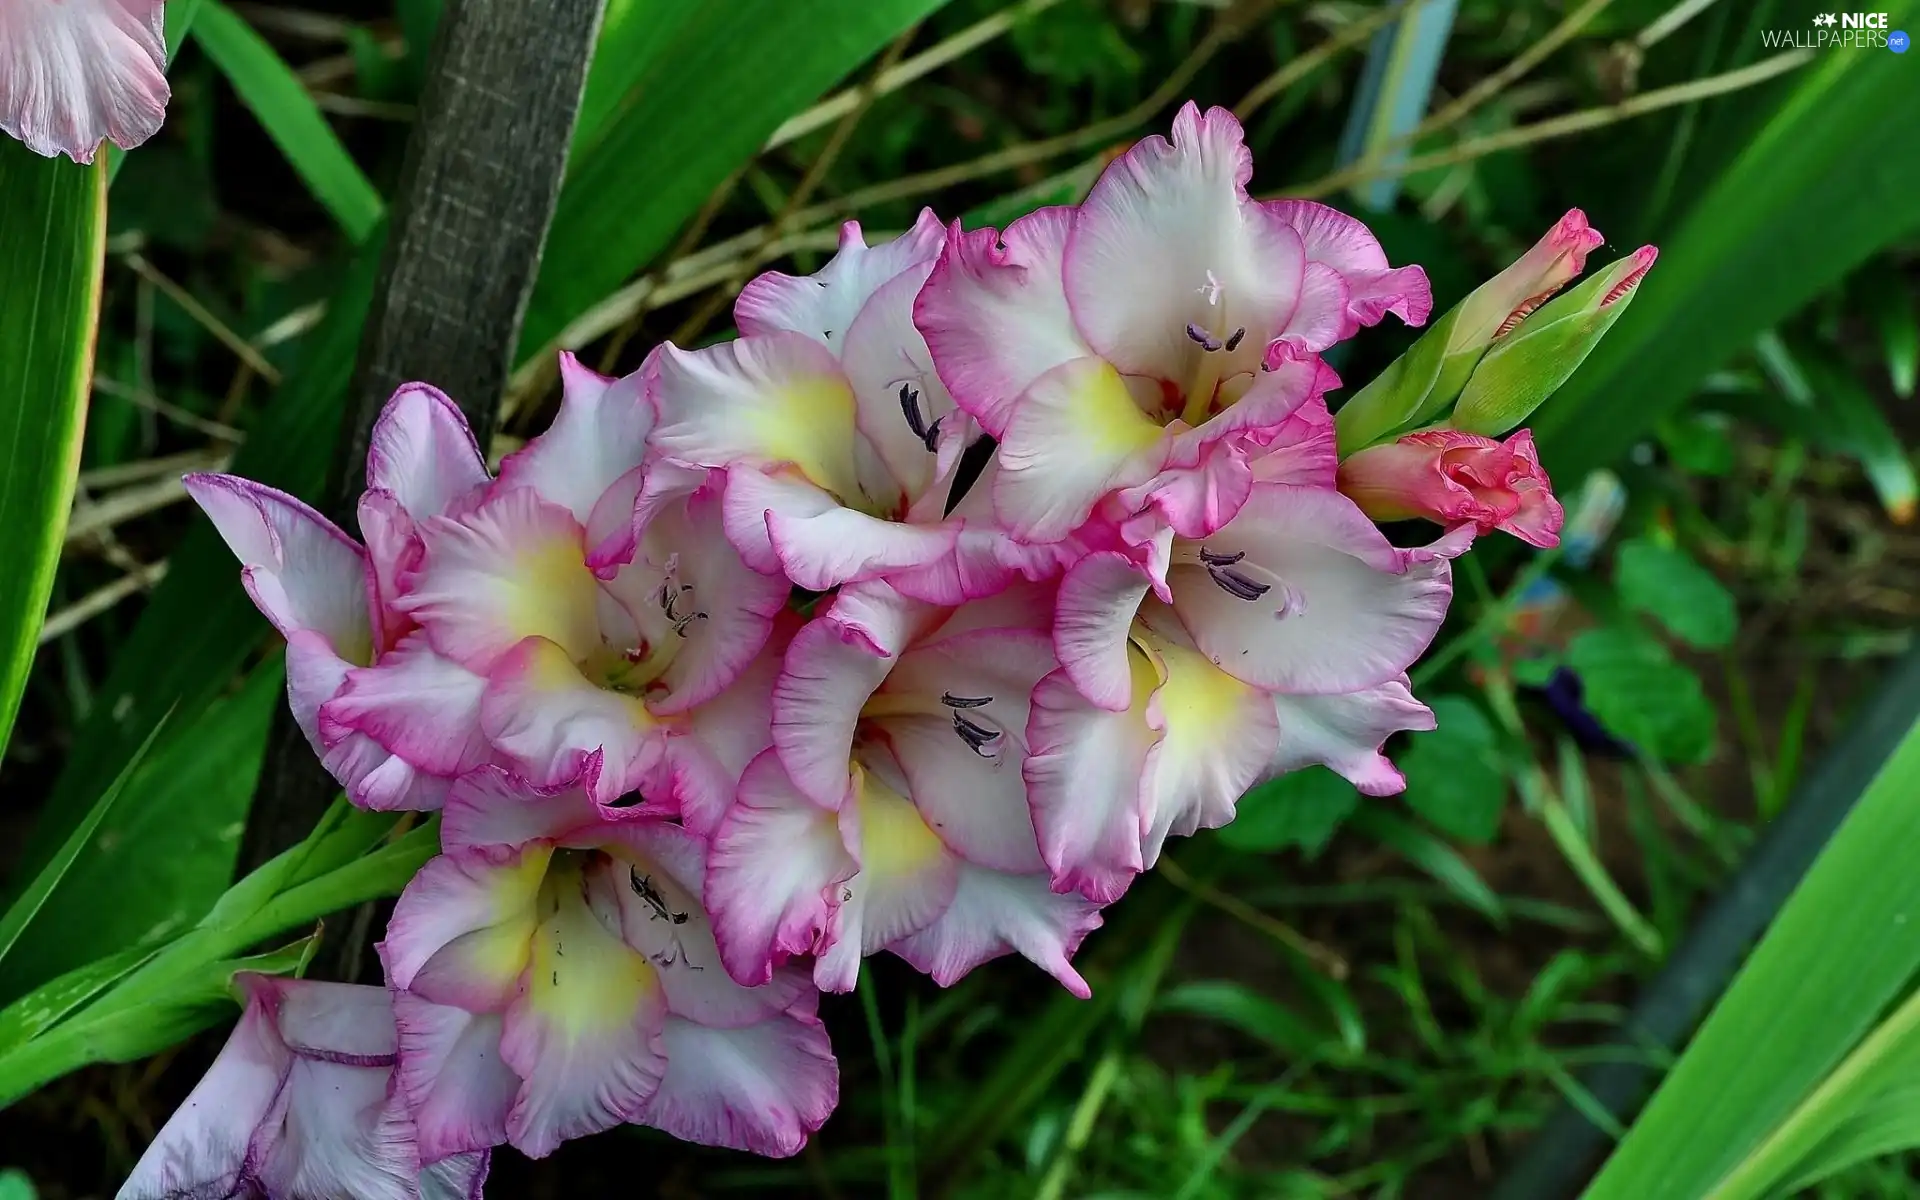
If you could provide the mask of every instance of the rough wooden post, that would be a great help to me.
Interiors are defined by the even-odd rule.
[[[322,508],[351,530],[371,427],[386,398],[404,381],[423,380],[440,387],[460,405],[482,446],[488,445],[557,197],[605,0],[449,0],[436,37],[386,238],[381,268]],[[283,706],[276,716],[240,855],[244,872],[303,839],[338,792]],[[338,973],[352,977],[364,928],[344,931]]]

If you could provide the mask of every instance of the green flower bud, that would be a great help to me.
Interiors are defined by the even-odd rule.
[[[1529,251],[1446,313],[1419,341],[1342,407],[1336,418],[1339,452],[1344,456],[1437,416],[1463,389],[1484,353],[1583,269],[1587,253],[1603,241],[1602,234],[1588,226],[1582,210],[1572,209]]]
[[[1516,427],[1569,378],[1629,305],[1639,282],[1657,259],[1657,248],[1645,245],[1629,257],[1616,261],[1573,290],[1541,308],[1489,350],[1472,373],[1448,423],[1454,429],[1494,437]]]

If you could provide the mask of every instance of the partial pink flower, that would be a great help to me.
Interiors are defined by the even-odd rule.
[[[1364,225],[1316,204],[1255,202],[1245,190],[1253,166],[1239,124],[1224,108],[1202,112],[1190,103],[1175,117],[1172,140],[1150,136],[1112,164],[1077,209],[1042,209],[999,231],[954,228],[915,306],[915,322],[957,404],[999,441],[993,497],[996,516],[1016,537],[1029,542],[1061,541],[1094,515],[1105,497],[1123,495],[1137,510],[1162,490],[1175,495],[1156,507],[1182,519],[1182,533],[1200,537],[1231,518],[1250,488],[1248,465],[1292,412],[1338,384],[1317,353],[1391,311],[1418,324],[1431,308],[1427,282],[1417,267],[1392,269]]]
[[[958,600],[993,589],[1031,565],[991,523],[947,511],[962,453],[979,431],[954,405],[913,323],[913,302],[940,248],[941,225],[928,210],[908,233],[881,246],[867,247],[856,222],[846,223],[837,255],[813,277],[766,273],[748,285],[735,307],[742,338],[693,352],[665,344],[650,357],[643,373],[661,417],[651,445],[673,464],[725,470],[728,479],[727,534],[750,565],[815,591],[866,579],[897,577],[929,598]]]
[[[1391,731],[1419,727],[1425,710],[1405,692],[1403,671],[1423,652],[1443,621],[1451,592],[1448,560],[1470,544],[1470,530],[1420,550],[1394,548],[1350,501],[1326,487],[1260,483],[1231,521],[1201,540],[1165,534],[1142,555],[1131,548],[1093,551],[1073,566],[1062,580],[1052,637],[1061,670],[1041,682],[1033,697],[1025,778],[1035,829],[1054,884],[1106,904],[1155,861],[1165,838],[1228,823],[1245,788],[1270,774],[1324,762],[1374,792],[1391,791],[1398,777],[1377,751]]]
[[[394,1077],[397,1043],[393,1006],[386,989],[242,973],[235,978],[246,999],[241,1021],[209,1071],[147,1149],[118,1195],[119,1200],[177,1200],[181,1197],[247,1196],[283,1200],[352,1196],[359,1200],[478,1200],[488,1167],[488,1147],[444,1156],[423,1155]]]
[[[1565,515],[1537,458],[1530,430],[1521,429],[1503,443],[1492,438],[1441,428],[1406,434],[1394,442],[1361,451],[1339,464],[1339,489],[1377,520],[1424,518],[1452,527],[1467,523],[1483,533],[1498,529],[1542,548],[1557,546]]]
[[[773,698],[773,750],[748,766],[735,807],[713,836],[708,894],[724,961],[741,982],[759,982],[779,961],[810,952],[817,955],[813,978],[825,991],[851,990],[861,958],[887,948],[948,985],[980,963],[1009,952],[1022,953],[1082,996],[1087,987],[1068,960],[1099,917],[1092,904],[1052,893],[1027,810],[1023,778],[1029,693],[1053,664],[1046,632],[1051,594],[1033,585],[1016,585],[992,598],[949,609],[909,599],[881,581],[844,587],[828,610],[796,634]]]
[[[103,139],[129,150],[151,137],[162,123],[170,91],[165,75],[164,0],[0,0],[0,129],[48,158],[63,153],[78,163],[91,163]]]
[[[773,971],[762,987],[743,988],[723,970],[701,897],[706,888],[703,841],[677,825],[597,804],[591,799],[591,759],[582,779],[556,789],[530,789],[495,767],[474,771],[456,783],[443,817],[443,855],[426,864],[401,896],[380,951],[392,985],[398,989],[400,1083],[423,1145],[438,1153],[462,1153],[505,1141],[533,1157],[545,1156],[565,1140],[629,1122],[652,1125],[683,1139],[782,1157],[796,1153],[837,1102],[838,1070],[815,1010],[818,996],[802,971]]]

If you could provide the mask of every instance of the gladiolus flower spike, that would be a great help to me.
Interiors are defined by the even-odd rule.
[[[356,539],[292,497],[232,476],[189,476],[188,488],[243,563],[243,586],[287,641],[288,700],[314,751],[359,806],[441,812],[442,851],[405,888],[381,946],[389,992],[259,982],[219,1078],[246,1070],[260,1103],[213,1117],[183,1109],[143,1164],[129,1197],[232,1179],[277,1197],[294,1162],[357,1155],[386,1196],[474,1194],[491,1147],[544,1155],[566,1139],[628,1122],[767,1155],[795,1154],[838,1101],[838,1069],[815,1011],[820,992],[852,989],[865,956],[888,950],[946,986],[993,957],[1019,954],[1083,997],[1077,948],[1168,839],[1226,823],[1253,782],[1320,763],[1376,796],[1405,786],[1382,744],[1434,724],[1406,675],[1445,620],[1452,560],[1492,528],[1551,545],[1560,513],[1524,430],[1506,441],[1447,427],[1339,459],[1323,350],[1390,315],[1418,325],[1431,305],[1421,269],[1391,265],[1364,224],[1320,204],[1250,198],[1251,159],[1232,116],[1191,106],[1108,168],[1082,205],[1033,212],[1000,231],[947,228],[927,212],[906,235],[873,245],[849,222],[835,258],[812,276],[762,275],[739,297],[736,340],[696,351],[660,346],[632,376],[604,379],[565,355],[556,421],[492,475],[453,403],[423,383],[401,388],[374,429]],[[1618,303],[1633,279],[1606,277],[1542,307],[1598,240],[1577,212],[1434,331],[1473,412],[1509,409],[1547,340]],[[1372,521],[1416,516],[1446,527],[1425,547],[1390,543]],[[352,1074],[359,1108],[322,1103],[307,1076],[324,1069]],[[968,487],[959,461],[988,435],[992,454]]]

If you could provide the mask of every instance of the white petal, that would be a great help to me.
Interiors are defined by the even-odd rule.
[[[162,0],[8,0],[0,5],[0,129],[26,143],[35,152],[49,157],[62,152],[78,162],[90,164],[103,138],[129,150],[151,137],[161,126],[170,92],[165,75]]]

